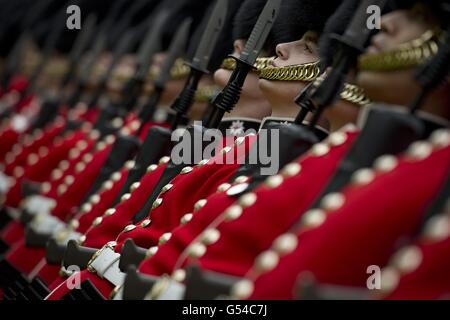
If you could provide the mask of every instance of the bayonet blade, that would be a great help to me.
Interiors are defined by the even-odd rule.
[[[280,7],[281,0],[269,0],[266,4],[256,23],[248,40],[245,47],[240,56],[240,60],[249,64],[252,65],[255,63],[258,56],[267,38],[278,15]]]
[[[177,58],[179,58],[184,52],[186,48],[190,27],[193,19],[189,18],[185,19],[181,26],[178,28],[176,33],[172,41],[170,46],[169,51],[158,76],[155,80],[155,86],[159,86],[162,89],[170,78],[171,74],[171,70]]]
[[[152,57],[160,50],[161,42],[161,38],[162,30],[168,19],[170,15],[168,11],[164,10],[158,14],[155,21],[151,23],[147,32],[147,35],[144,41],[140,47],[138,53],[138,69],[136,73],[136,78],[145,79],[150,67],[152,61]]]
[[[217,43],[220,34],[224,26],[225,21],[228,9],[228,0],[217,0],[217,2],[212,13],[204,33],[199,44],[198,48],[190,65],[192,69],[193,68],[200,71],[206,71],[213,51]]]

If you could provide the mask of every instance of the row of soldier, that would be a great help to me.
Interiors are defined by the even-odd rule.
[[[450,143],[449,119],[450,7],[449,1],[353,0],[321,2],[312,0],[224,0],[208,1],[180,0],[152,0],[100,2],[78,0],[84,22],[80,31],[66,31],[66,4],[54,0],[22,1],[3,3],[5,19],[0,25],[0,40],[3,44],[0,141],[1,244],[0,284],[3,300],[187,299],[444,299],[450,295],[450,204],[449,199]],[[173,132],[180,130],[186,139],[216,131],[223,135],[211,158],[175,162]],[[257,148],[262,144],[275,144],[279,171],[267,176],[263,159],[252,164],[244,160],[259,155]],[[368,7],[380,8],[380,28],[368,28]],[[277,140],[268,141],[263,132],[277,132]],[[257,134],[246,134],[250,128]]]

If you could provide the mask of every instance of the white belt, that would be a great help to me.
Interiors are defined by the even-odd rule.
[[[82,234],[69,229],[66,229],[54,234],[53,235],[58,244],[61,245],[66,246],[70,240],[79,240],[82,235]]]
[[[157,300],[183,300],[184,298],[185,293],[186,289],[185,285],[173,280],[171,280],[166,290],[160,294],[160,295]]]
[[[36,233],[43,234],[48,234],[53,235],[58,233],[64,230],[67,225],[56,217],[51,215],[47,213],[42,213],[34,218],[30,226]]]
[[[115,252],[111,247],[106,246],[97,252],[97,253],[89,263],[88,268],[91,272],[95,272],[98,276],[107,280],[116,286],[122,285],[124,282],[126,274],[120,271],[119,266],[120,258],[120,254]]]
[[[56,202],[54,199],[46,197],[39,195],[33,195],[26,198],[24,207],[27,211],[29,213],[32,215],[37,215],[41,213],[50,213],[51,210],[56,206]]]

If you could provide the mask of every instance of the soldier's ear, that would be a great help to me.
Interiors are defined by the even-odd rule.
[[[235,40],[233,45],[234,49],[234,53],[240,55],[244,49],[245,45],[245,41],[242,39],[239,39]]]

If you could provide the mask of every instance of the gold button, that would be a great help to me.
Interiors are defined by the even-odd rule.
[[[439,148],[445,148],[449,146],[450,144],[450,130],[446,129],[439,129],[432,134],[430,139],[432,144],[436,147]]]
[[[356,186],[361,186],[369,184],[375,179],[375,173],[373,170],[369,169],[361,169],[359,170],[358,170],[353,174],[351,179],[353,184],[358,185]]]
[[[154,164],[152,165],[150,165],[147,169],[147,173],[149,173],[155,171],[158,167],[158,165]]]
[[[322,210],[318,209],[314,209],[305,213],[303,217],[302,218],[303,225],[308,228],[314,228],[319,226],[325,222],[326,218],[326,213]]]
[[[115,248],[117,246],[117,242],[115,241],[111,241],[109,242],[105,245],[111,248]]]
[[[327,195],[322,199],[321,204],[322,209],[329,211],[335,211],[341,208],[345,203],[345,198],[343,194],[341,193],[331,193]]]
[[[127,161],[125,164],[125,168],[128,170],[129,170],[133,169],[135,165],[135,161],[129,160],[131,161]]]
[[[75,166],[76,173],[79,173],[83,171],[84,169],[85,171],[86,165],[84,163],[80,162],[81,163],[77,163],[76,168]]]
[[[88,163],[92,161],[93,160],[93,156],[90,154],[85,154],[83,157],[83,161],[84,163]]]
[[[69,175],[70,176],[66,176],[64,180],[65,184],[69,185],[73,184],[75,179],[74,178],[73,176]]]
[[[33,153],[28,156],[27,161],[29,165],[34,165],[39,161],[39,157],[35,154]]]
[[[59,186],[57,190],[59,196],[60,194],[60,196],[66,193],[68,189],[66,185],[64,184],[63,184]]]
[[[72,149],[69,153],[69,159],[73,160],[79,157],[80,155],[80,151],[77,149]],[[87,162],[91,162],[89,161],[84,161]]]
[[[106,144],[109,144],[110,145],[114,143],[115,142],[115,138],[114,135],[108,135],[107,137],[106,135],[104,142],[105,140]]]
[[[166,156],[164,157],[163,157],[159,160],[159,164],[161,165],[166,164],[170,161],[170,157]]]
[[[274,269],[277,265],[279,261],[279,257],[277,253],[273,251],[267,251],[262,253],[257,257],[256,262],[256,269],[260,272],[268,272]]]
[[[218,187],[217,192],[224,192],[228,190],[231,186],[231,185],[227,183],[224,183],[222,184]]]
[[[58,180],[62,177],[63,173],[60,169],[55,169],[54,171],[53,169],[52,176],[52,180]]]
[[[87,238],[86,235],[83,235],[79,237],[78,242],[80,245],[84,244]]]
[[[206,245],[211,245],[217,242],[220,238],[220,232],[216,229],[208,229],[204,231],[201,238],[202,243]]]
[[[88,146],[87,142],[83,140],[82,140],[78,142],[77,141],[76,147],[80,150],[85,150]]]
[[[172,234],[170,233],[165,233],[160,237],[159,241],[159,244],[162,245],[168,242],[172,236]]]
[[[400,279],[400,275],[398,271],[394,268],[390,267],[383,269],[381,273],[381,290],[386,294],[392,292],[398,286]]]
[[[129,225],[124,228],[124,232],[126,232],[126,233],[131,231],[137,228],[136,227],[135,225]]]
[[[226,147],[221,150],[222,155],[224,155],[230,152],[230,151],[233,149],[229,146]]]
[[[226,191],[227,195],[231,197],[234,196],[239,195],[246,191],[248,189],[249,185],[248,183],[240,183],[242,184],[238,184],[231,187]]]
[[[339,146],[343,145],[347,140],[347,135],[343,132],[338,132],[340,131],[332,133],[329,137],[328,140],[331,145],[336,147]]]
[[[279,255],[283,256],[292,253],[297,247],[298,243],[298,239],[296,235],[294,234],[288,233],[280,236],[276,239],[273,245],[273,248]]]
[[[93,227],[96,227],[102,223],[103,219],[102,217],[98,217],[95,219],[94,220],[92,224]]]
[[[139,188],[140,184],[140,182],[136,182],[132,184],[130,188],[130,191],[133,192],[138,188]]]
[[[249,193],[244,195],[239,199],[239,203],[243,208],[247,208],[253,205],[254,205],[257,200],[257,197],[255,193]]]
[[[121,180],[122,176],[123,175],[119,172],[116,172],[112,174],[111,179],[112,180],[115,182],[117,182]]]
[[[203,199],[202,199],[198,201],[197,201],[194,206],[194,211],[196,212],[200,210],[207,204],[207,200]]]
[[[153,257],[157,252],[158,251],[158,247],[156,246],[152,246],[154,247],[149,248],[146,253],[146,257],[149,258]]]
[[[250,178],[247,176],[241,176],[237,177],[234,181],[234,184],[240,184],[248,182]]]
[[[385,155],[380,157],[375,161],[374,166],[375,169],[380,172],[389,172],[393,170],[397,167],[398,163],[398,161],[396,157],[391,155]]]
[[[443,214],[441,215],[435,216],[430,219],[426,225],[424,235],[426,239],[437,242],[438,241],[442,241],[450,237],[450,219],[448,215]]]
[[[267,187],[272,188],[276,188],[280,186],[283,182],[284,181],[283,176],[279,175],[274,175],[276,176],[272,176],[266,179],[265,184]]]
[[[73,231],[74,230],[78,228],[80,224],[78,220],[74,219],[72,219],[69,224],[69,229],[70,227]]]
[[[121,200],[122,202],[127,201],[131,198],[131,194],[129,193],[124,194],[121,198]]]
[[[168,184],[164,186],[161,191],[161,194],[163,194],[167,192],[173,188],[173,184]]]
[[[326,155],[329,153],[330,149],[328,145],[324,143],[318,143],[313,146],[311,152],[313,156],[317,157],[321,157]]]
[[[408,149],[407,153],[409,157],[413,160],[417,160],[418,161],[423,160],[430,156],[433,150],[433,148],[431,144],[427,142],[423,141],[417,141],[419,142],[414,142]]]
[[[153,203],[152,208],[152,210],[153,210],[159,207],[160,207],[163,202],[163,199],[161,198],[156,199]]]
[[[180,223],[183,225],[185,225],[191,221],[193,217],[193,214],[191,213],[187,213],[189,214],[186,214],[181,218]]]
[[[245,137],[240,137],[236,139],[235,144],[237,146],[238,146],[242,145],[245,141]]]
[[[418,247],[414,246],[410,246],[405,248],[404,248],[395,254],[393,258],[394,264],[398,269],[402,273],[410,273],[414,271],[419,267],[422,262],[423,257],[422,252]]]
[[[119,117],[115,117],[117,118],[114,118],[112,122],[112,126],[117,129],[123,126],[123,120]]]
[[[89,137],[93,140],[94,140],[94,141],[99,139],[100,137],[100,132],[97,130],[93,130],[93,131],[89,133]]]
[[[198,167],[201,167],[205,165],[209,162],[209,159],[205,159],[201,160],[198,164]]]
[[[105,142],[101,141],[102,142],[97,143],[96,150],[99,151],[103,151],[106,147],[107,146]]]
[[[241,280],[233,285],[231,290],[231,294],[232,298],[238,299],[241,300],[245,300],[249,298],[252,294],[254,290],[254,285],[251,281],[247,280]]]
[[[354,124],[352,123],[348,123],[350,124],[346,124],[343,128],[342,126],[341,131],[351,133],[357,132],[359,131],[358,127]]]
[[[225,217],[227,221],[232,221],[237,219],[241,216],[243,212],[243,208],[241,206],[237,205],[234,205],[230,207],[225,211]]]
[[[93,195],[92,195],[90,199],[90,203],[94,205],[99,203],[101,199],[99,195],[97,194]]]
[[[81,209],[83,213],[87,213],[91,211],[92,209],[92,205],[90,203],[87,203],[83,204],[83,205]]]
[[[193,171],[193,168],[189,166],[186,167],[185,167],[181,170],[181,174],[187,174]]]
[[[200,258],[206,253],[207,249],[205,245],[201,243],[195,242],[189,246],[188,252],[190,257],[195,258]]]
[[[116,209],[112,208],[109,209],[105,211],[104,216],[108,217],[114,215],[116,213]]]
[[[186,278],[186,274],[185,270],[181,269],[178,269],[173,273],[172,278],[173,280],[180,283],[184,282]]]
[[[23,176],[24,175],[24,171],[23,167],[20,166],[15,168],[14,167],[13,174],[16,178],[19,178]]]
[[[146,219],[141,223],[141,227],[144,228],[148,227],[150,225],[152,221],[150,219]]]
[[[301,170],[301,165],[298,163],[290,163],[283,168],[282,172],[283,176],[287,177],[291,177],[295,176],[299,174]]]
[[[44,195],[45,194],[51,191],[51,184],[48,182],[44,182],[41,186],[41,191]]]

